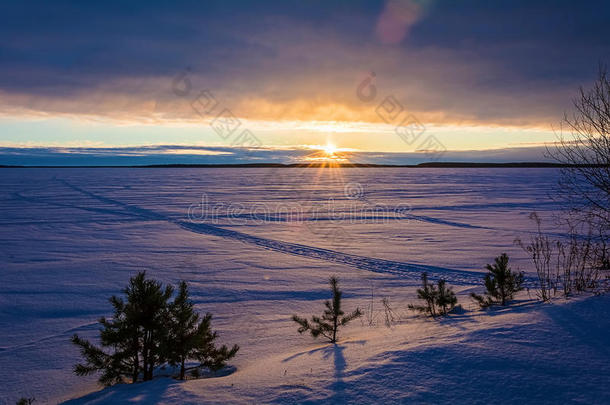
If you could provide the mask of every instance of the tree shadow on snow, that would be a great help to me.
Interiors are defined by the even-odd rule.
[[[487,308],[484,308],[471,312],[472,314],[477,315],[483,314],[492,316],[499,315],[510,312],[511,313],[526,313],[541,308],[541,306],[546,304],[536,299],[527,299],[517,300],[517,299],[509,302],[504,306],[498,305],[500,304],[493,305]]]
[[[333,371],[334,382],[328,387],[333,393],[327,401],[330,403],[345,403],[345,391],[348,385],[344,380],[345,370],[347,366],[347,362],[345,357],[344,352],[348,345],[359,345],[363,346],[368,342],[365,340],[358,340],[356,341],[349,341],[328,345],[314,349],[298,353],[288,357],[281,361],[286,362],[304,355],[312,355],[316,353],[321,353],[324,360],[328,360],[332,357],[334,372]]]
[[[142,403],[158,403],[171,398],[171,394],[172,388],[180,384],[180,381],[166,377],[161,377],[148,382],[143,382],[132,384],[118,384],[81,397],[63,402],[64,405],[69,405],[97,403],[110,403],[115,404],[135,402]],[[188,402],[189,398],[186,392],[180,391],[181,402]],[[185,394],[188,397],[184,398]],[[195,398],[190,399],[195,400]]]
[[[104,403],[117,404],[134,402],[147,404],[172,401],[177,398],[179,403],[199,403],[198,396],[190,395],[179,386],[186,381],[177,380],[172,377],[177,371],[171,367],[164,371],[170,374],[162,374],[163,370],[158,370],[159,374],[151,381],[144,382],[119,384],[91,393],[82,397],[63,402],[62,404],[67,405]],[[232,366],[227,366],[215,372],[209,371],[202,371],[200,377],[196,380],[201,380],[228,376],[236,371],[236,367]]]
[[[479,323],[478,317],[483,316],[495,316],[507,313],[525,313],[540,309],[540,306],[544,304],[539,301],[530,299],[525,300],[514,300],[505,306],[496,305],[486,308],[475,307],[465,308],[461,305],[457,307],[446,316],[440,317],[434,320],[444,325],[452,326],[465,331],[469,330],[466,324]]]

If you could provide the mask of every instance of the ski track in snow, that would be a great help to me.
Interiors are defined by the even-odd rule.
[[[127,212],[132,215],[150,220],[170,222],[190,232],[216,236],[255,245],[270,250],[282,253],[341,264],[372,272],[390,274],[418,281],[422,272],[428,272],[431,280],[442,278],[455,285],[467,285],[480,284],[483,274],[479,272],[465,271],[441,267],[381,259],[345,253],[327,249],[286,242],[255,236],[209,224],[175,219],[147,209],[125,203],[96,194],[65,181],[58,179],[62,183],[73,190],[104,203],[121,207],[125,212],[104,209],[103,212],[123,215]],[[534,279],[526,276],[525,285],[529,287],[534,285]]]
[[[79,326],[74,327],[55,334],[43,337],[39,339],[30,341],[17,345],[12,346],[0,347],[0,353],[7,353],[23,349],[28,348],[36,347],[47,342],[51,342],[59,340],[67,340],[75,333],[80,331],[81,332],[85,330],[97,330],[99,323],[96,321],[83,324]]]
[[[382,221],[390,219],[393,221],[418,221],[458,228],[488,230],[508,232],[515,232],[510,228],[476,225],[454,221],[447,220],[423,215],[416,215],[409,212],[402,213],[398,211],[398,207],[387,207],[387,212],[395,212],[396,216],[390,217],[387,215],[377,216],[373,215],[369,215],[354,217],[346,217],[346,220],[357,224],[363,221]],[[271,222],[283,222],[285,223],[295,221],[288,215],[277,214],[273,215],[252,213],[245,213],[243,214],[219,215],[210,216],[211,220],[230,219],[241,219]],[[311,217],[302,216],[296,221],[301,222],[311,222],[334,221],[337,219],[328,216],[322,216],[316,215]],[[542,232],[549,237],[563,238],[566,236],[559,232]],[[522,230],[521,232],[525,234],[536,235],[537,231]],[[447,211],[446,207],[432,207],[428,209],[435,209]],[[422,209],[419,207],[411,210],[413,211]]]
[[[419,215],[415,215],[408,213],[403,213],[390,218],[393,220],[414,220],[462,228],[479,229],[491,229],[502,230],[500,229],[462,223],[453,221],[449,221],[431,217]],[[218,215],[211,218],[216,219],[240,219],[261,220],[273,222],[289,222],[292,220],[281,215],[271,215],[263,214],[250,213],[246,214]],[[387,220],[389,216],[381,216],[367,215],[369,216],[347,217],[346,219],[355,223],[362,221]],[[322,217],[315,215],[317,216],[299,218],[299,221],[304,222],[310,221],[314,222],[325,221],[334,221],[337,219],[330,217]]]

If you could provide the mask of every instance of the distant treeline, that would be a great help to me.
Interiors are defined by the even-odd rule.
[[[498,163],[453,162],[431,162],[414,165],[367,164],[365,163],[333,163],[330,165],[328,163],[297,163],[293,164],[271,163],[216,164],[165,164],[143,165],[83,165],[31,166],[9,165],[0,165],[0,168],[317,168],[330,167],[353,168],[548,168],[603,167],[610,167],[610,165],[572,165],[542,162],[520,162]]]

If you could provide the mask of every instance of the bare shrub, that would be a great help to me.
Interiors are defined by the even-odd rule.
[[[368,326],[374,326],[375,322],[375,317],[376,319],[374,308],[374,286],[372,283],[371,288],[371,295],[369,303],[367,306],[365,313],[365,321]]]
[[[390,305],[389,300],[386,296],[382,300],[382,304],[384,308],[384,315],[385,323],[386,327],[390,328],[393,323],[398,321],[399,317],[397,316],[393,310]]]
[[[570,226],[569,241],[557,243],[557,274],[561,275],[562,291],[564,295],[596,288],[600,279],[608,279],[608,271],[610,264],[608,249],[610,234],[610,80],[606,66],[600,64],[597,78],[589,89],[580,88],[579,94],[573,101],[573,112],[565,114],[558,140],[553,147],[547,148],[549,155],[564,166],[561,172],[558,193],[560,199],[566,206],[560,217]]]
[[[536,271],[538,280],[538,297],[546,302],[560,293],[565,297],[578,293],[595,290],[599,286],[599,282],[607,272],[608,267],[608,246],[604,235],[596,235],[595,232],[599,232],[598,224],[594,221],[585,221],[581,218],[575,222],[569,223],[569,230],[565,239],[553,240],[541,230],[541,218],[535,213],[531,213],[530,218],[536,222],[537,231],[527,244],[516,238],[516,243],[526,252],[528,253]]]
[[[563,168],[559,188],[560,195],[567,204],[572,218],[580,218],[587,222],[593,222],[595,226],[603,231],[601,236],[607,240],[610,226],[610,80],[605,66],[601,65],[597,79],[589,90],[580,88],[579,94],[573,101],[574,111],[570,114],[565,114],[561,131],[554,147],[548,150],[550,156],[560,163],[567,165]]]
[[[531,238],[529,243],[525,244],[521,239],[517,238],[514,242],[518,245],[529,255],[535,268],[538,280],[538,289],[537,293],[539,298],[543,301],[548,301],[557,293],[557,274],[553,271],[551,261],[553,255],[554,243],[547,235],[542,232],[541,225],[541,220],[537,213],[531,213],[529,218],[536,222],[537,229],[537,233]]]

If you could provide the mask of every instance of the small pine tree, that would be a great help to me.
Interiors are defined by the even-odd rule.
[[[441,315],[445,315],[453,309],[457,303],[457,298],[451,288],[446,286],[446,281],[442,279],[439,280],[436,287],[428,281],[427,273],[423,272],[421,276],[422,284],[422,288],[417,290],[418,298],[424,301],[425,305],[416,305],[410,304],[408,308],[435,317]]]
[[[124,381],[124,377],[130,377],[133,383],[137,382],[141,373],[145,381],[153,378],[154,367],[164,362],[163,349],[162,344],[165,339],[167,318],[167,303],[173,292],[173,288],[169,286],[163,288],[162,284],[154,280],[146,279],[146,272],[141,272],[131,278],[128,287],[123,290],[127,300],[114,296],[109,299],[114,309],[112,320],[102,317],[99,321],[102,326],[100,337],[102,348],[98,347],[86,340],[82,339],[76,334],[71,338],[72,342],[80,348],[81,353],[85,360],[85,364],[77,364],[74,368],[74,372],[79,376],[102,372],[99,381],[104,385],[110,385]],[[105,352],[103,348],[112,348],[112,353]]]
[[[211,326],[212,314],[206,313],[199,323],[195,337],[194,344],[193,357],[199,361],[202,366],[206,367],[212,371],[216,371],[225,366],[227,361],[235,356],[239,349],[238,344],[229,349],[225,344],[217,348],[214,343],[218,336],[216,331],[212,331]]]
[[[440,308],[439,312],[444,315],[451,311],[457,303],[457,298],[453,292],[450,287],[446,287],[446,281],[442,279],[438,281],[438,287],[436,301],[437,306]]]
[[[303,333],[309,330],[314,339],[322,335],[332,343],[337,343],[337,336],[339,327],[347,324],[354,319],[362,316],[362,311],[358,308],[345,317],[341,307],[342,293],[338,287],[338,279],[334,276],[329,278],[332,294],[332,301],[328,300],[325,303],[326,309],[322,317],[312,316],[311,322],[304,318],[293,315],[292,319],[300,325],[298,332]]]
[[[428,277],[426,272],[421,274],[422,288],[417,290],[417,294],[418,298],[424,301],[426,305],[416,305],[410,304],[408,305],[409,309],[421,312],[429,315],[435,318],[437,315],[435,298],[437,293],[434,285],[428,281]]]
[[[21,397],[16,403],[16,405],[32,405],[36,400],[35,398],[31,398]]]
[[[197,359],[205,366],[215,371],[223,367],[229,359],[235,356],[239,348],[236,344],[230,349],[223,345],[219,348],[215,348],[214,341],[218,334],[211,331],[211,321],[212,315],[208,313],[202,319],[194,310],[194,305],[190,298],[187,284],[183,281],[179,284],[178,293],[170,308],[170,315],[168,325],[169,332],[167,346],[167,354],[170,364],[175,365],[180,364],[180,380],[185,379],[185,361],[191,358]]]
[[[485,276],[484,282],[486,290],[485,295],[479,295],[475,293],[471,293],[471,297],[483,308],[488,307],[496,303],[498,303],[503,306],[512,299],[516,292],[523,290],[524,272],[513,272],[508,265],[510,259],[505,252],[502,255],[496,258],[493,265],[488,264],[485,268],[489,271]]]

